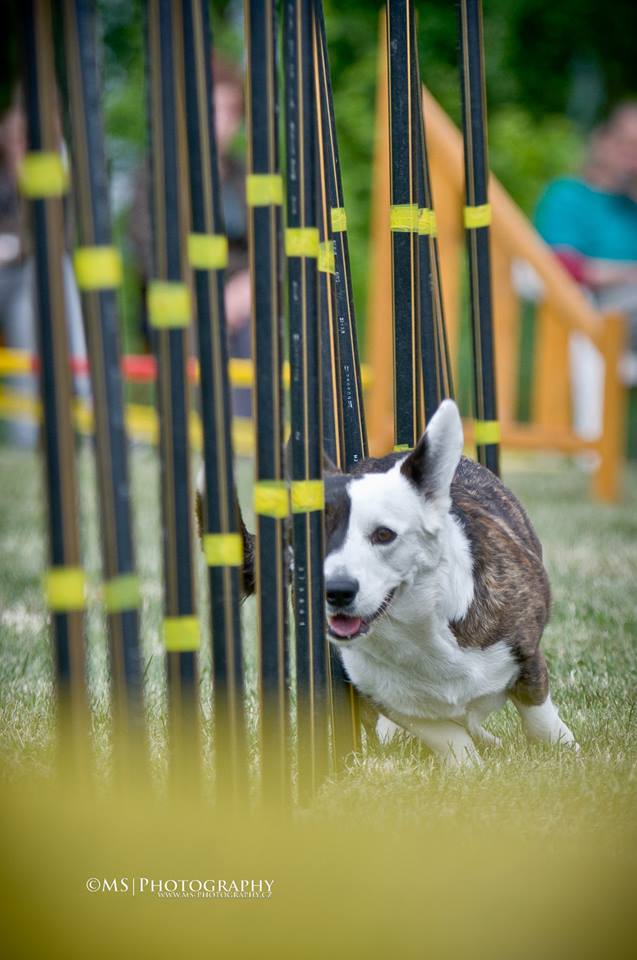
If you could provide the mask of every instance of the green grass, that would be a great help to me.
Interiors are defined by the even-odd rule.
[[[417,745],[406,739],[353,761],[345,777],[327,784],[316,804],[316,814],[338,810],[344,797],[373,818],[382,809],[408,818],[433,809],[442,816],[465,816],[467,790],[492,798],[480,816],[515,818],[534,796],[554,799],[537,808],[538,819],[550,821],[568,809],[571,823],[576,803],[579,818],[589,824],[603,811],[630,817],[637,750],[634,697],[637,686],[637,487],[634,469],[627,474],[624,501],[618,506],[598,505],[588,496],[589,477],[559,457],[516,457],[505,461],[506,478],[527,507],[542,540],[553,591],[553,613],[543,641],[551,672],[553,697],[581,745],[581,755],[525,744],[515,712],[509,707],[489,721],[490,728],[505,740],[502,749],[485,751],[482,769],[460,777],[443,773]],[[29,771],[49,769],[51,759],[53,702],[47,620],[39,584],[45,559],[44,516],[40,466],[34,454],[4,448],[0,452],[3,480],[0,497],[0,740],[3,761],[14,779]],[[146,691],[153,756],[160,769],[165,755],[165,672],[160,637],[161,597],[157,459],[153,451],[138,447],[132,454],[134,505],[142,595],[141,617]],[[86,447],[79,456],[83,547],[89,577],[88,654],[93,732],[99,760],[105,769],[108,762],[109,707],[105,631],[99,604],[99,544],[92,454]],[[245,652],[251,718],[255,713],[255,640],[253,604],[244,604]],[[209,716],[211,701],[209,659],[204,649],[201,665],[203,710]],[[240,484],[244,504],[249,501],[250,463],[240,463]],[[204,621],[206,617],[204,570],[199,566],[199,587]]]

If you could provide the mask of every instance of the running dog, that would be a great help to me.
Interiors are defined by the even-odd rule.
[[[325,475],[325,517],[326,551],[324,566],[328,640],[337,646],[351,681],[381,711],[376,730],[381,740],[389,740],[399,727],[416,736],[449,767],[480,763],[475,743],[498,745],[500,741],[482,726],[487,717],[510,699],[518,710],[527,738],[579,748],[551,699],[547,666],[539,644],[549,616],[550,590],[538,539],[520,502],[489,470],[462,456],[463,434],[458,407],[448,399],[441,404],[413,452],[363,460],[349,475],[328,468]],[[244,543],[244,594],[254,593],[254,539],[240,519]],[[197,502],[200,531],[202,502],[199,492]]]
[[[512,700],[529,739],[578,747],[570,730],[561,719],[550,697],[547,666],[539,644],[550,613],[550,588],[542,560],[542,548],[526,514],[516,497],[489,470],[462,456],[463,430],[457,406],[450,400],[442,402],[414,451],[365,460],[350,474],[331,473],[326,476],[326,535],[325,588],[329,640],[337,646],[352,684],[375,703],[381,713],[377,730],[381,739],[388,739],[399,726],[417,737],[449,766],[479,763],[475,742],[493,744],[500,742],[482,726],[488,715]]]

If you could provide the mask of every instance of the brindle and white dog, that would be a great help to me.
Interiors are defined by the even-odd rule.
[[[488,745],[500,742],[482,726],[488,715],[512,699],[529,739],[578,747],[570,730],[561,719],[550,697],[547,666],[539,645],[549,615],[550,592],[540,543],[518,499],[489,470],[462,456],[463,432],[457,405],[447,399],[440,406],[414,451],[361,462],[351,474],[326,473],[326,535],[325,582],[327,623],[330,641],[337,646],[351,681],[381,712],[376,732],[385,741],[400,727],[416,736],[450,767],[480,762],[474,741]],[[244,592],[254,592],[254,538],[242,524],[244,543]]]
[[[352,683],[377,705],[382,714],[377,731],[384,740],[400,726],[417,737],[450,766],[479,762],[474,741],[493,744],[499,741],[482,726],[487,716],[511,699],[518,710],[528,738],[578,747],[550,698],[547,666],[539,645],[549,615],[550,591],[538,539],[519,501],[490,471],[462,456],[463,434],[458,408],[452,401],[443,401],[413,453],[366,460],[349,475],[333,474],[326,476],[326,610],[330,640],[337,645]]]

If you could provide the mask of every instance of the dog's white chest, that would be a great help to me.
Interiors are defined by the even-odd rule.
[[[465,719],[475,701],[503,693],[510,686],[519,669],[509,646],[501,641],[485,649],[460,648],[447,625],[437,630],[423,629],[419,636],[418,631],[397,629],[390,634],[370,636],[357,648],[341,650],[345,667],[354,684],[388,712],[431,719]]]

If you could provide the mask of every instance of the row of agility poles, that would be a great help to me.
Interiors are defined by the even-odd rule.
[[[349,467],[365,457],[366,443],[344,211],[322,9],[318,0],[289,0],[284,9],[287,169],[287,227],[282,224],[283,184],[279,168],[275,13],[271,3],[246,2],[248,65],[248,172],[246,181],[253,299],[257,455],[254,500],[257,526],[255,556],[258,603],[261,772],[264,796],[286,803],[291,795],[290,661],[287,637],[287,529],[291,504],[295,560],[296,684],[299,797],[313,796],[330,769],[360,744],[355,698],[343,672],[331,671],[325,632],[322,574],[323,504],[321,425],[323,390],[340,399],[331,414],[338,443],[331,451],[338,466]],[[244,542],[234,490],[223,288],[228,243],[223,231],[213,118],[210,29],[206,0],[150,0],[145,4],[152,173],[153,275],[147,298],[158,370],[164,583],[163,639],[168,666],[170,768],[175,781],[196,767],[200,741],[198,657],[201,631],[195,607],[193,521],[188,425],[191,403],[188,359],[192,318],[197,317],[206,478],[203,515],[203,550],[210,574],[216,780],[236,796],[246,788],[248,766],[239,601]],[[144,713],[139,658],[139,587],[134,564],[116,302],[122,267],[111,239],[103,132],[99,107],[95,12],[89,0],[67,0],[63,11],[71,120],[74,185],[80,230],[75,266],[87,323],[95,415],[103,550],[104,606],[108,615],[116,740],[138,742]],[[24,7],[25,92],[29,124],[29,152],[20,182],[33,207],[51,557],[47,595],[53,615],[58,700],[80,743],[88,729],[82,612],[85,600],[77,524],[70,376],[62,285],[62,195],[68,187],[57,135],[50,0],[34,0]],[[283,451],[281,237],[288,255],[292,403],[292,485],[285,481]],[[329,361],[321,371],[321,339],[330,343]],[[349,398],[341,418],[340,396]]]
[[[390,146],[390,214],[394,351],[394,437],[396,450],[410,449],[442,399],[453,395],[453,383],[444,319],[436,225],[427,152],[416,29],[413,0],[387,0],[387,51]],[[499,431],[495,401],[489,241],[490,209],[487,196],[488,170],[486,139],[486,119],[481,0],[460,0],[458,7],[465,157],[466,203],[464,214],[469,260],[477,442],[479,459],[494,472],[499,473],[498,450]]]

